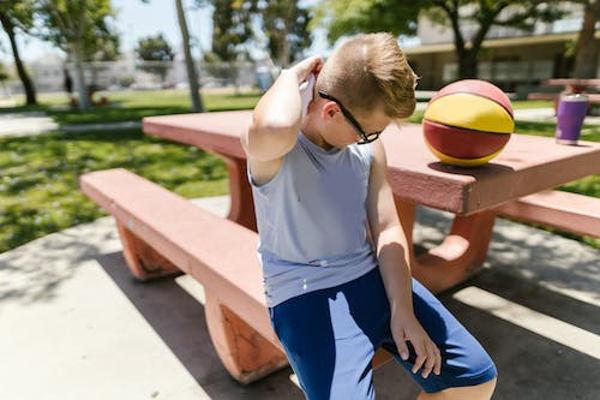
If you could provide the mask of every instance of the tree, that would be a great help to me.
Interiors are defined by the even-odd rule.
[[[360,10],[361,15],[356,15],[349,11],[345,13],[347,19],[351,16],[370,31],[383,30],[391,30],[397,33],[409,33],[416,26],[418,13],[423,12],[434,22],[450,27],[452,31],[460,78],[472,78],[477,76],[477,60],[484,40],[492,26],[504,26],[532,32],[536,21],[551,22],[565,15],[559,8],[559,2],[554,0],[425,0],[414,3],[414,7],[406,3],[406,15],[401,17],[398,2],[393,0],[367,0]],[[338,28],[337,34],[353,33],[352,24],[337,22],[337,17],[326,9],[339,10],[350,7],[357,0],[326,0],[319,7],[321,21],[331,18]],[[394,18],[386,18],[388,12],[399,17],[398,28],[390,29],[394,24]],[[474,27],[473,33],[467,37],[463,29],[466,24]]]
[[[237,61],[241,59],[248,59],[248,52],[245,45],[254,37],[251,24],[252,13],[254,5],[253,1],[225,0],[197,0],[196,5],[205,6],[209,3],[214,7],[213,14],[212,50],[204,53],[203,57],[206,64],[206,68],[211,75],[234,82],[236,93],[239,89],[239,69]]]
[[[584,10],[584,16],[575,47],[575,65],[573,73],[573,78],[592,78],[596,77],[598,62],[598,45],[595,39],[596,25],[600,18],[600,1],[596,0],[572,0],[573,3],[583,4]]]
[[[136,53],[141,60],[150,62],[150,64],[142,67],[151,73],[159,75],[163,84],[169,67],[164,64],[173,61],[175,55],[171,47],[161,33],[155,36],[150,36],[140,39],[135,50]]]
[[[209,0],[214,8],[213,16],[212,51],[221,61],[232,61],[237,59],[240,54],[247,54],[244,44],[253,37],[251,23],[252,10],[254,6],[251,1],[229,0]],[[198,4],[202,5],[206,1],[199,1]]]
[[[418,15],[424,7],[420,2],[400,2],[373,0],[325,0],[314,8],[315,16],[309,25],[310,30],[313,30],[330,18],[327,24],[327,37],[329,42],[333,43],[344,35],[364,32],[368,33],[383,31],[389,32],[397,36],[402,34],[411,35],[416,34]]]
[[[118,54],[118,37],[113,33],[113,29],[110,23],[110,19],[114,14],[109,0],[43,0],[37,2],[37,12],[42,22],[42,27],[39,33],[40,37],[53,43],[67,54],[74,63],[75,67],[75,80],[79,95],[79,106],[81,110],[89,109],[91,103],[89,93],[87,89],[83,67],[83,62],[88,61],[96,57],[102,59]]]
[[[506,0],[502,1],[486,0],[467,1],[451,0],[431,0],[430,13],[434,21],[450,26],[453,32],[455,51],[458,62],[458,72],[460,78],[477,78],[478,58],[484,39],[492,26],[502,26],[516,28],[528,32],[532,32],[537,21],[551,22],[562,17],[563,13],[558,8],[558,2],[554,1],[532,0]],[[465,37],[461,29],[461,25],[466,22],[474,23],[476,27],[475,32],[470,38]],[[466,3],[471,6],[469,11],[460,7]]]
[[[257,13],[262,17],[263,28],[268,40],[268,48],[272,57],[276,60],[279,65],[285,68],[301,57],[302,50],[308,47],[312,41],[311,34],[308,27],[312,18],[312,14],[309,9],[298,7],[298,0],[254,0]]]
[[[182,47],[183,47],[187,73],[193,110],[197,112],[203,112],[204,108],[201,96],[199,92],[198,76],[193,58],[191,52],[190,37],[185,16],[185,11],[181,0],[175,0],[178,23],[182,37]],[[151,0],[140,0],[144,3],[149,3]]]
[[[7,35],[9,40],[17,72],[25,93],[27,105],[33,105],[37,104],[36,91],[33,83],[20,57],[20,54],[16,40],[17,29],[26,33],[32,26],[32,12],[33,2],[28,0],[18,1],[14,0],[0,2],[0,24]]]
[[[177,16],[182,38],[182,42],[189,84],[193,110],[197,112],[203,112],[204,108],[199,91],[198,77],[194,61],[192,56],[190,42],[190,37],[187,25],[184,8],[183,7],[182,0],[175,0],[177,12]]]

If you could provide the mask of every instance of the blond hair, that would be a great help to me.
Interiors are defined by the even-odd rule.
[[[395,119],[402,119],[411,115],[414,111],[416,102],[415,97],[415,86],[418,78],[410,66],[396,39],[390,33],[383,33],[360,34],[353,36],[338,47],[324,64],[317,81],[317,88],[325,90],[332,95],[337,97],[351,112],[364,116],[378,107],[382,107],[385,114],[389,117]]]

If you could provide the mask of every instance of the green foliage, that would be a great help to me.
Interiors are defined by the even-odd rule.
[[[511,27],[531,31],[536,21],[551,22],[563,16],[564,12],[560,10],[558,1],[526,0],[426,0],[415,2],[400,2],[393,0],[324,0],[315,7],[316,17],[312,29],[320,25],[326,25],[330,30],[328,37],[331,43],[343,35],[365,32],[387,31],[397,35],[415,33],[419,14],[424,11],[430,20],[436,23],[457,28],[464,22],[474,22],[480,28],[474,35],[475,39],[479,34],[483,38],[492,25]],[[501,18],[501,11],[511,8],[512,12]]]
[[[175,55],[171,47],[161,33],[155,36],[150,36],[140,39],[136,48],[135,51],[139,58],[146,61],[172,61]]]
[[[8,18],[13,26],[20,29],[21,31],[26,32],[32,28],[33,24],[33,18],[34,0],[5,0],[0,2],[0,14],[6,18]]]
[[[119,39],[112,24],[112,19],[114,15],[110,0],[44,0],[36,2],[36,13],[39,17],[41,23],[37,35],[42,39],[50,42],[69,54],[81,54],[84,61],[106,61],[116,59],[119,53]]]
[[[139,58],[150,63],[142,65],[142,68],[151,73],[159,75],[163,82],[170,66],[170,62],[174,59],[175,55],[171,47],[161,33],[155,36],[150,36],[140,39],[136,48],[135,51]]]
[[[301,58],[303,50],[311,45],[312,37],[308,28],[313,15],[311,10],[300,7],[297,0],[267,0],[265,1],[256,1],[256,6],[258,14],[262,17],[263,23],[263,29],[268,41],[268,48],[272,57],[278,61],[280,65],[286,66]]]
[[[210,2],[214,8],[213,17],[212,50],[212,55],[207,56],[209,59],[221,61],[235,61],[240,55],[247,56],[247,51],[244,45],[253,37],[251,21],[253,6],[253,1],[235,0],[211,0]]]
[[[564,13],[560,8],[560,2],[556,0],[426,0],[415,2],[400,2],[393,0],[323,0],[316,8],[317,21],[312,28],[323,25],[329,28],[328,39],[332,42],[344,35],[365,32],[387,31],[397,35],[402,34],[414,34],[420,13],[425,13],[429,19],[435,23],[450,27],[453,33],[456,54],[459,65],[459,78],[477,77],[477,59],[482,43],[492,26],[504,26],[531,31],[537,21],[551,22],[562,17]],[[470,26],[469,33],[462,26]]]
[[[281,65],[286,66],[302,57],[303,50],[310,46],[312,39],[308,28],[313,15],[312,11],[299,6],[300,1],[296,0],[196,0],[196,4],[203,7],[210,3],[214,8],[213,23],[213,54],[208,54],[204,57],[209,61],[230,61],[236,59],[237,55],[246,53],[245,44],[252,40],[258,39],[252,30],[251,24],[252,18],[258,18],[262,24],[262,32],[266,37],[267,41],[266,45],[271,57]]]
[[[25,94],[26,92],[27,104],[32,105],[36,105],[36,93],[34,85],[21,59],[18,48],[17,36],[19,31],[23,32],[27,32],[31,30],[33,25],[33,20],[34,0],[5,0],[0,2],[0,25],[8,37],[14,60],[16,69],[18,76],[22,83]]]
[[[429,1],[411,2],[401,2],[389,0],[323,0],[314,7],[315,17],[311,22],[310,27],[311,31],[320,26],[328,26],[328,40],[332,43],[344,35],[354,34],[362,32],[373,32],[386,31],[396,35],[405,34],[415,34],[418,14],[425,7],[429,5]]]

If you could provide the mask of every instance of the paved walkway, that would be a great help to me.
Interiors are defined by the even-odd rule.
[[[42,112],[22,112],[16,113],[0,114],[0,137],[6,136],[17,137],[39,135],[58,130],[69,132],[96,131],[122,129],[132,129],[141,127],[141,121],[130,121],[101,123],[79,124],[72,124],[60,126],[50,117]]]
[[[55,123],[53,119],[42,112],[20,112],[18,113],[12,113],[0,114],[0,137],[7,136],[17,137],[26,136],[32,136],[46,133],[54,130],[58,128],[58,124]]]
[[[302,399],[302,394],[290,379],[292,371],[288,368],[244,388],[230,378],[213,350],[204,319],[202,287],[186,275],[143,284],[132,279],[126,268],[112,217],[106,217],[38,239],[0,256],[0,397],[7,399],[174,399]],[[496,399],[561,400],[566,399],[595,400],[600,398],[600,312],[600,252],[568,239],[500,219],[495,228],[490,252],[484,270],[465,285],[441,296],[441,300],[482,343],[496,361],[500,374]],[[391,362],[374,373],[378,399],[414,399],[418,390],[407,372]],[[425,247],[434,246],[449,228],[449,214],[428,209],[418,209],[417,239]],[[197,204],[223,216],[229,208],[229,197],[198,199]]]

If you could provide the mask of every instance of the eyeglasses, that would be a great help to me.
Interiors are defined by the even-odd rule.
[[[378,131],[370,133],[366,133],[361,126],[348,110],[342,105],[340,101],[323,90],[319,90],[318,92],[321,97],[335,102],[340,108],[343,114],[346,118],[353,126],[357,130],[359,135],[362,139],[356,144],[365,144],[370,143],[376,140],[380,135],[383,131]]]

